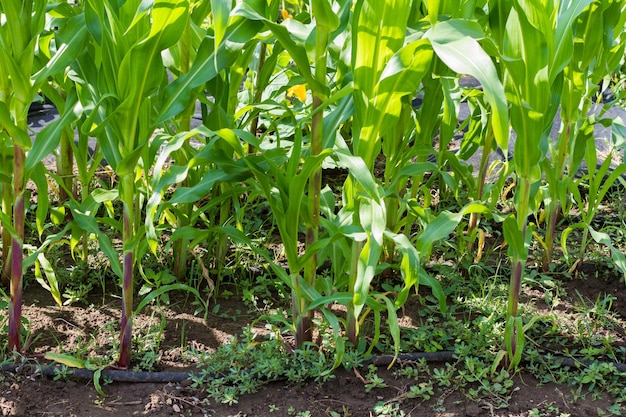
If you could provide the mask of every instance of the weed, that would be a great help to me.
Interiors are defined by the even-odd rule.
[[[427,400],[431,398],[434,394],[433,385],[432,380],[427,382],[423,382],[418,384],[419,385],[414,385],[410,387],[407,393],[407,398],[421,398]]]
[[[388,403],[378,402],[373,408],[373,412],[376,417],[403,417],[406,415],[404,411],[400,409],[400,405],[397,403]]]
[[[366,392],[370,392],[372,389],[383,388],[388,387],[383,378],[380,377],[377,373],[377,368],[373,365],[368,365],[368,371],[365,377],[366,378],[366,382],[365,386]]]
[[[55,368],[54,371],[54,375],[53,380],[57,381],[62,380],[62,381],[66,381],[73,375],[74,371],[66,365],[62,365],[60,366]]]
[[[311,348],[299,349],[291,353],[286,349],[281,339],[275,337],[263,339],[255,334],[251,327],[247,327],[239,338],[220,346],[215,353],[199,352],[195,351],[189,354],[198,356],[198,366],[201,370],[199,375],[192,377],[192,386],[204,390],[208,396],[222,403],[235,404],[241,395],[258,391],[263,384],[279,378],[285,378],[291,383],[303,383],[310,379],[322,382],[332,377],[333,362],[317,350]]]

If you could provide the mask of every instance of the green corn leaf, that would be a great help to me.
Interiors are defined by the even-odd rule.
[[[554,81],[555,77],[566,67],[571,60],[574,48],[574,30],[572,29],[575,24],[577,19],[581,14],[594,0],[576,0],[572,2],[561,2],[561,6],[557,20],[556,29],[554,35],[554,52],[552,52],[553,62],[551,69],[550,76],[551,81]],[[585,36],[585,43],[592,40]],[[600,32],[595,30],[592,32]]]
[[[415,246],[418,252],[423,255],[430,253],[432,246],[435,242],[448,237],[457,226],[464,214],[460,213],[454,213],[447,211],[443,211],[434,219],[428,222],[425,228],[416,241]]]
[[[53,75],[66,70],[75,60],[78,55],[85,47],[88,37],[88,33],[83,14],[79,14],[74,17],[64,24],[61,32],[58,38],[68,40],[57,46],[57,49],[45,66],[32,76],[33,86],[39,86],[46,82]]]
[[[134,311],[135,315],[139,314],[143,309],[148,304],[160,296],[168,292],[173,291],[183,291],[188,292],[195,296],[197,301],[198,299],[201,303],[206,311],[207,306],[199,292],[194,288],[188,285],[180,283],[176,283],[162,286],[155,290],[149,292],[141,301],[137,306]]]
[[[74,368],[78,368],[80,369],[85,368],[85,362],[81,359],[80,359],[68,354],[57,353],[51,352],[46,352],[44,356],[45,359],[54,361],[61,364]]]
[[[504,239],[508,246],[508,252],[511,259],[515,261],[524,262],[527,258],[527,250],[525,246],[524,235],[523,231],[519,229],[518,222],[514,215],[509,215],[504,221],[502,226],[503,228]]]
[[[170,238],[171,241],[181,240],[179,239],[187,240],[191,242],[198,240],[206,240],[213,232],[213,230],[205,229],[200,229],[190,226],[184,226],[175,229]]]
[[[626,256],[620,249],[615,247],[612,242],[610,237],[607,233],[596,231],[591,225],[587,225],[587,230],[588,228],[590,234],[595,241],[606,246],[610,249],[611,254],[616,267],[620,270],[626,281]]]
[[[32,144],[31,140],[28,134],[17,126],[12,119],[10,112],[6,105],[4,101],[0,101],[0,125],[3,129],[7,131],[13,142],[22,148],[22,149],[27,150],[31,148]]]
[[[44,127],[38,134],[33,143],[26,157],[25,164],[25,175],[29,177],[36,164],[38,164],[58,147],[60,139],[64,131],[67,127],[81,116],[82,108],[77,104],[77,98],[72,90],[69,95],[65,106],[67,110],[58,119]]]
[[[363,115],[367,99],[374,97],[374,92],[381,75],[387,63],[391,58],[404,44],[408,15],[407,11],[410,0],[391,1],[361,0],[356,3],[353,16],[354,21],[352,39],[352,64],[354,71],[355,105],[357,114]]]
[[[369,103],[366,119],[362,126],[361,135],[370,135],[385,136],[390,127],[398,123],[402,106],[401,100],[406,96],[413,96],[426,72],[430,69],[433,53],[430,43],[426,38],[411,42],[403,47],[394,54],[385,65]]]
[[[115,201],[119,196],[119,189],[110,189],[110,190],[102,188],[96,188],[89,194],[95,203],[102,203],[111,201]]]
[[[525,340],[523,328],[523,322],[521,317],[509,317],[505,329],[505,343],[507,350],[508,357],[510,361],[509,367],[516,368],[521,361]]]
[[[102,389],[100,381],[101,373],[104,368],[104,367],[101,366],[94,370],[93,380],[94,386],[94,387],[98,393],[100,395],[103,397],[107,397]]]
[[[68,242],[66,240],[67,233],[72,227],[71,223],[67,223],[63,229],[56,233],[47,236],[44,242],[25,258],[23,264],[25,271],[35,264],[39,255],[43,253],[45,254],[47,249],[52,246],[56,244]]]
[[[36,185],[38,194],[37,197],[37,207],[35,212],[36,218],[35,222],[39,236],[40,238],[48,221],[49,201],[47,177],[46,179],[47,171],[43,163],[40,162],[32,171],[29,176]]]
[[[191,98],[192,91],[201,85],[214,78],[221,71],[229,67],[238,57],[245,44],[255,38],[262,25],[260,22],[252,21],[243,18],[233,19],[224,36],[224,40],[215,50],[214,39],[207,36],[199,46],[194,62],[189,72],[174,80],[165,90],[165,97],[161,107],[160,112],[156,119],[157,125],[173,117],[185,109]]]
[[[115,168],[116,173],[121,177],[129,175],[133,176],[137,168],[137,164],[143,153],[148,143],[144,141],[143,146],[140,146],[123,156],[122,160],[118,162]]]
[[[328,295],[316,297],[312,299],[310,303],[307,307],[307,311],[311,311],[316,309],[324,305],[331,305],[335,303],[344,306],[348,306],[353,299],[353,294],[346,292],[339,292]]]
[[[435,242],[448,236],[457,227],[463,216],[473,213],[478,213],[487,214],[491,212],[487,207],[479,203],[470,203],[457,213],[446,211],[441,212],[435,219],[429,220],[424,230],[419,236],[415,245],[416,249],[422,254],[430,252],[430,249]]]
[[[270,17],[266,16],[267,8],[264,1],[254,0],[239,3],[233,12],[233,15],[245,17],[251,21],[256,21],[261,22],[269,29],[280,44],[290,55],[297,67],[300,74],[304,79],[311,90],[323,97],[328,96],[328,87],[317,80],[311,70],[311,65],[307,53],[306,44],[306,40],[297,38],[297,32],[293,28],[289,29],[285,24],[279,24],[274,22],[274,17]],[[295,25],[295,22],[290,22]]]
[[[397,122],[401,110],[400,99],[407,94],[414,94],[423,75],[429,66],[433,51],[425,40],[418,40],[404,46],[408,15],[406,11],[410,3],[408,0],[385,2],[373,0],[361,0],[356,3],[353,17],[352,48],[352,62],[354,86],[354,118],[353,151],[355,155],[363,158],[367,167],[371,169],[375,157],[381,150],[380,137]]]
[[[490,105],[492,110],[492,123],[494,136],[500,148],[506,152],[508,148],[509,129],[508,108],[504,90],[493,62],[477,41],[484,37],[482,30],[476,22],[451,20],[437,23],[426,35],[430,40],[436,55],[450,68],[460,74],[469,74],[479,80],[483,88],[485,99]]]
[[[396,311],[396,307],[392,301],[387,297],[383,295],[378,295],[377,298],[382,298],[385,304],[387,313],[387,328],[392,337],[394,348],[394,358],[390,364],[389,363],[388,370],[392,367],[399,353],[400,349],[400,328]],[[372,348],[376,343],[372,343]]]
[[[157,51],[162,51],[174,45],[179,40],[184,29],[188,25],[189,17],[189,4],[187,0],[156,0],[151,10],[151,25],[150,32],[147,38],[139,43],[139,45],[154,43],[154,49]]]
[[[362,158],[352,155],[346,150],[339,150],[334,152],[337,158],[339,166],[350,169],[351,177],[353,177],[366,193],[368,197],[373,199],[377,202],[379,202],[381,197],[379,187],[374,177],[364,162]]]
[[[83,230],[98,237],[100,249],[110,261],[112,270],[119,277],[123,277],[122,267],[119,256],[110,239],[106,234],[101,232],[96,219],[93,214],[94,205],[88,200],[80,206],[74,202],[70,203],[72,209],[73,221]]]
[[[61,294],[59,288],[59,284],[52,266],[43,253],[40,253],[37,258],[37,262],[35,264],[35,276],[37,280],[46,290],[50,292],[54,300],[58,306],[62,306]],[[41,272],[42,268],[46,279],[45,282]]]
[[[396,249],[398,249],[402,255],[402,259],[400,265],[400,269],[404,283],[404,287],[397,296],[396,307],[401,307],[405,303],[412,288],[416,287],[420,284],[419,280],[421,267],[419,253],[415,248],[406,235],[393,233],[388,230],[385,233],[385,237],[393,241]]]
[[[153,189],[153,192],[148,201],[146,207],[145,225],[146,227],[146,237],[150,248],[154,254],[156,254],[158,241],[154,224],[156,217],[157,210],[162,199],[162,194],[166,188],[174,184],[180,184],[188,177],[189,166],[173,166],[161,177],[156,185]]]
[[[559,105],[552,100],[550,80],[550,61],[547,38],[552,35],[552,31],[546,28],[545,33],[530,23],[526,16],[512,9],[506,27],[503,52],[503,61],[507,73],[505,78],[508,97],[511,104],[511,125],[516,131],[518,139],[515,143],[514,162],[517,171],[521,177],[528,178],[532,182],[539,180],[541,176],[540,163],[547,153],[548,141],[546,130],[553,122],[548,115],[553,112],[549,105]]]
[[[414,163],[408,164],[400,169],[400,171],[394,176],[393,181],[389,187],[391,189],[395,189],[398,185],[401,182],[408,177],[409,178],[423,175],[429,172],[438,172],[439,170],[437,165],[429,162],[418,162]]]
[[[213,25],[215,40],[215,46],[219,45],[223,40],[227,29],[229,17],[231,11],[232,3],[234,3],[230,0],[210,0],[211,8],[211,12],[213,19]]]
[[[189,203],[196,202],[209,193],[212,188],[218,183],[223,182],[242,181],[246,179],[245,176],[229,174],[220,170],[209,170],[198,183],[190,187],[181,187],[177,188],[169,202],[173,204]]]
[[[367,300],[371,282],[375,275],[382,251],[383,243],[383,237],[386,226],[386,217],[384,204],[379,204],[372,200],[364,200],[360,202],[359,215],[362,226],[367,231],[368,237],[359,255],[357,271],[353,289],[353,304],[355,318],[359,316]]]

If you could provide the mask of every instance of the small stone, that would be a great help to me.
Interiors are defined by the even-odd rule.
[[[180,413],[181,409],[177,404],[173,404],[172,407],[173,411],[176,413]]]
[[[171,398],[167,398],[165,402],[166,402],[167,405],[172,405],[172,400]]]

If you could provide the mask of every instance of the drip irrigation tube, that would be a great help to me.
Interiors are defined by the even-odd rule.
[[[132,382],[157,383],[182,382],[191,378],[191,376],[198,375],[201,373],[194,372],[170,371],[156,372],[104,369],[100,375],[109,378],[115,382]],[[61,370],[61,366],[57,365],[16,364],[6,364],[1,367],[0,370],[4,372],[23,372],[38,373],[50,377],[57,375]],[[84,379],[93,379],[95,371],[82,368],[69,368],[72,372],[69,376],[73,378]]]
[[[101,371],[101,376],[109,378],[115,382],[158,383],[178,383],[189,380],[195,376],[201,376],[200,372],[169,371],[155,372],[122,370],[106,369]],[[398,355],[396,362],[413,362],[423,359],[430,363],[450,362],[456,359],[455,353],[451,351],[403,353]],[[586,367],[596,364],[612,364],[619,372],[626,372],[626,364],[613,362],[590,360],[581,360],[560,356],[540,357],[544,363],[559,364],[559,366]],[[14,373],[27,371],[34,374],[38,373],[50,377],[57,375],[61,370],[60,365],[12,364],[5,364],[0,367],[0,371]],[[394,355],[379,355],[363,362],[364,365],[371,364],[378,366],[389,366],[394,360]],[[93,379],[94,371],[86,369],[72,368],[71,378],[86,379]]]

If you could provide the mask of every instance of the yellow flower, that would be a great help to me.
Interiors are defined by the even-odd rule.
[[[306,84],[299,84],[301,85],[296,85],[291,87],[288,89],[286,94],[287,98],[297,97],[301,102],[305,102],[306,98]]]
[[[282,8],[281,12],[283,20],[285,20],[289,18],[293,18],[293,17],[287,10],[283,9]]]

